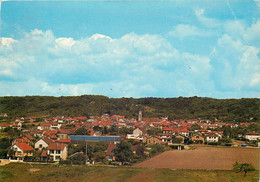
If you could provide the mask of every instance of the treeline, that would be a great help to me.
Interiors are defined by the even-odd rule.
[[[7,113],[10,117],[25,116],[34,116],[38,117],[43,116],[55,116],[59,115],[70,116],[90,116],[95,115],[99,116],[106,113],[112,115],[116,114],[125,116],[128,118],[136,118],[137,120],[139,110],[143,111],[143,117],[158,117],[167,116],[171,119],[183,119],[196,118],[215,119],[215,118],[230,122],[244,122],[249,121],[254,122],[259,121],[260,112],[259,111],[259,104],[260,99],[256,98],[230,99],[219,99],[195,97],[163,98],[141,98],[137,99],[133,98],[110,98],[105,96],[93,95],[84,95],[80,96],[68,96],[64,97],[38,96],[12,97],[14,96],[0,97],[0,113]]]

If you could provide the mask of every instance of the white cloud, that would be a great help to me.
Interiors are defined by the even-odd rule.
[[[219,40],[214,52],[211,56],[211,60],[214,70],[212,73],[213,79],[215,80],[216,88],[220,88],[224,90],[231,91],[246,90],[252,90],[259,91],[260,85],[256,76],[260,74],[260,60],[258,56],[260,49],[252,46],[247,46],[242,44],[242,42],[238,40],[234,40],[229,36],[225,34]]]
[[[172,31],[168,33],[171,37],[172,36],[180,38],[188,37],[192,36],[205,37],[210,36],[215,34],[210,30],[206,30],[199,28],[195,26],[182,24],[178,24],[180,25],[175,26],[173,31]]]
[[[249,91],[254,95],[259,85],[259,59],[257,55],[259,53],[259,49],[253,46],[245,46],[238,36],[237,39],[228,35],[222,35],[210,57],[178,51],[164,36],[147,34],[141,35],[131,33],[117,39],[113,39],[105,35],[96,34],[92,36],[76,40],[72,38],[61,37],[56,38],[50,29],[46,31],[34,30],[17,40],[7,39],[8,43],[2,44],[0,48],[0,53],[1,63],[0,74],[4,75],[4,79],[0,83],[1,88],[0,95],[67,95],[100,94],[107,95],[113,97],[137,97],[158,96],[162,97],[169,96],[191,96],[196,95],[217,97],[216,94],[224,97],[222,90],[228,94],[240,91],[235,95],[244,94]],[[190,25],[177,25],[174,31],[184,36],[200,36],[201,29]],[[182,28],[190,29],[185,32],[181,32]],[[245,28],[245,32],[250,30]]]
[[[196,9],[195,12],[195,14],[197,18],[200,22],[203,25],[209,28],[215,28],[220,26],[221,24],[221,22],[217,19],[213,18],[209,18],[204,15],[205,11],[204,9]]]

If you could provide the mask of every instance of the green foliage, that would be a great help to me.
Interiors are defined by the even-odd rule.
[[[201,129],[201,127],[197,124],[193,124],[192,123],[191,128],[192,131]]]
[[[65,129],[71,129],[77,127],[73,124],[69,124],[65,126]]]
[[[126,162],[130,162],[133,156],[132,145],[128,142],[124,140],[121,140],[119,144],[117,144],[117,148],[114,149],[114,153],[116,157],[116,160],[123,163],[121,164],[124,164]]]
[[[231,139],[229,138],[221,138],[220,141],[221,142],[226,144],[231,143]]]
[[[74,134],[77,135],[89,135],[90,134],[88,130],[84,128],[78,128],[75,132]]]
[[[162,130],[159,128],[153,128],[148,130],[147,129],[147,134],[150,135],[157,135],[158,133],[162,133]]]
[[[145,146],[141,143],[142,144],[138,144],[137,150],[136,153],[138,156],[145,157],[145,152],[144,154],[145,150]]]
[[[175,143],[180,143],[184,140],[182,138],[178,137],[177,138],[174,134],[172,137],[172,142]]]
[[[21,131],[15,128],[8,127],[2,130],[2,131],[8,135],[8,137],[9,135],[11,140],[17,138],[21,135]]]
[[[1,138],[0,141],[0,149],[9,149],[7,148],[11,146],[11,140],[10,142],[9,138]]]
[[[95,152],[93,156],[94,161],[99,162],[104,161],[106,158],[106,153],[103,151],[98,151],[100,152]]]
[[[86,156],[84,154],[80,153],[79,153],[71,157],[70,158],[71,164],[80,165],[84,165],[86,162]]]
[[[248,171],[255,171],[255,169],[251,164],[245,163],[239,164],[237,161],[233,166],[233,171],[234,169],[237,173],[240,172],[244,172],[244,177],[245,177]]]
[[[150,154],[152,156],[153,156],[164,151],[164,147],[160,144],[152,144],[148,146],[151,147]]]
[[[109,98],[104,96],[92,95],[82,95],[84,96],[71,97],[28,96],[24,97],[0,97],[1,112],[4,112],[13,117],[23,116],[40,115],[47,115],[54,116],[58,115],[75,116],[83,115],[87,116],[96,115],[101,115],[108,112],[111,115],[118,114],[123,115],[129,118],[137,118],[139,109],[143,111],[143,117],[152,117],[169,116],[169,119],[206,118],[212,119],[217,118],[224,121],[233,122],[254,122],[259,121],[260,116],[259,109],[259,99],[255,98],[231,99],[218,99],[194,97],[184,98],[185,97],[173,98],[142,98],[138,99],[130,98]]]

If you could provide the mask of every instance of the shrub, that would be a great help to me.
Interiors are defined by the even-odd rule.
[[[245,163],[239,164],[237,161],[233,166],[233,170],[235,170],[237,174],[239,172],[244,172],[245,173],[244,176],[245,177],[248,171],[255,171],[255,169],[251,164]]]

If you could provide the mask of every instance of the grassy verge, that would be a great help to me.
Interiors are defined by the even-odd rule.
[[[235,173],[234,171],[222,170],[182,170],[160,169],[143,168],[123,167],[117,167],[89,166],[60,166],[56,167],[52,165],[48,165],[32,164],[33,165],[27,164],[12,163],[7,165],[0,167],[0,181],[21,181],[19,182],[35,181],[98,181],[96,182],[111,181],[119,182],[122,181],[126,182],[133,181],[140,181],[144,182],[149,181],[161,182],[168,181],[186,182],[193,181],[217,181],[221,182],[226,181],[258,181],[259,177],[259,171],[249,172],[245,178],[243,173]]]

